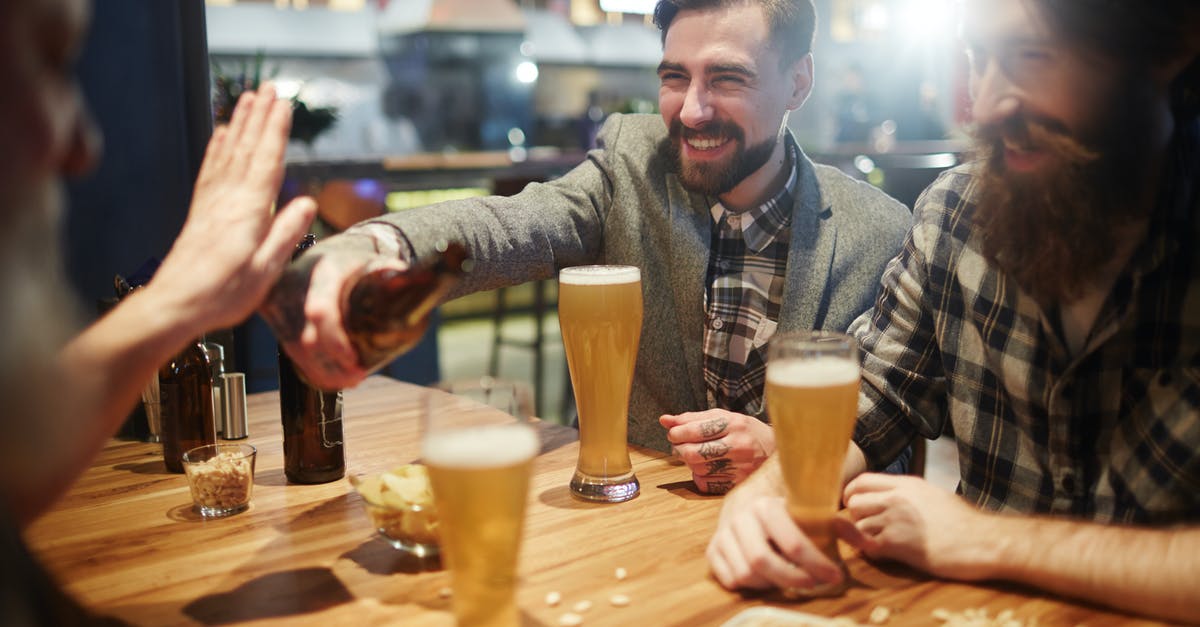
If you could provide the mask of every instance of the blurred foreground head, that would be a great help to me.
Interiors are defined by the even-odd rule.
[[[1193,0],[1156,0],[1147,3],[1116,0],[969,0],[963,34],[969,47],[976,146],[984,165],[976,222],[983,233],[984,253],[1042,304],[1070,303],[1096,285],[1097,277],[1113,271],[1107,267],[1122,242],[1137,238],[1155,209],[1162,173],[1183,130],[1193,125],[1200,107],[1196,92],[1200,79],[1200,3]]]
[[[90,3],[84,0],[0,0],[0,141],[0,270],[0,396],[7,404],[5,420],[36,420],[39,411],[54,411],[47,404],[56,396],[46,389],[55,382],[52,374],[54,354],[76,328],[76,307],[62,270],[59,223],[62,210],[61,177],[85,172],[97,158],[99,138],[88,117],[73,76],[73,65],[89,20]]]
[[[1100,56],[1106,56],[1146,69],[1165,68],[1169,75],[1170,105],[1178,123],[1195,119],[1200,110],[1200,3],[1195,0],[1151,0],[1136,2],[1124,0],[1026,0],[1029,4],[1038,6],[1048,27],[1061,34],[1066,43]]]

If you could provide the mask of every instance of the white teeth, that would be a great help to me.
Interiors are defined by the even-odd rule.
[[[697,139],[693,138],[687,140],[688,145],[697,150],[710,150],[722,145],[722,141],[715,139]]]
[[[1023,153],[1032,152],[1032,148],[1009,141],[1004,141],[1003,144],[1007,150],[1019,153]]]

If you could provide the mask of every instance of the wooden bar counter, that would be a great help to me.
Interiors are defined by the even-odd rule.
[[[76,598],[94,611],[139,625],[260,623],[286,625],[451,625],[448,572],[400,554],[375,535],[358,496],[346,480],[313,486],[289,485],[285,482],[277,394],[261,393],[249,397],[250,443],[258,448],[253,502],[248,510],[228,518],[205,520],[193,512],[185,476],[165,472],[159,445],[113,440],[65,498],[26,531],[32,550]],[[855,582],[843,597],[798,603],[770,596],[744,596],[724,590],[709,575],[704,555],[722,500],[696,494],[687,469],[662,453],[634,448],[632,455],[642,494],[630,502],[613,505],[589,504],[572,498],[567,487],[577,455],[576,432],[568,428],[541,424],[542,454],[536,459],[521,557],[518,601],[525,625],[554,625],[581,600],[593,603],[582,615],[584,625],[720,625],[740,611],[762,604],[828,616],[844,616],[865,624],[877,606],[891,610],[887,625],[938,625],[934,609],[958,612],[985,607],[992,617],[1007,609],[1026,624],[1099,626],[1154,623],[1013,586],[956,584],[932,580],[895,565],[868,563],[846,546],[842,547]],[[418,406],[425,389],[376,376],[346,394],[344,414],[348,473],[378,472],[418,458]],[[561,593],[562,603],[552,608],[544,601],[551,590]],[[625,608],[609,604],[616,593],[630,598]],[[624,581],[613,575],[619,567],[628,571]]]

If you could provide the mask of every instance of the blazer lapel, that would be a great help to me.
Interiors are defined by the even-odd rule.
[[[711,235],[711,218],[703,196],[686,192],[674,174],[668,174],[666,184],[670,208],[672,235],[670,245],[671,282],[681,336],[681,342],[686,369],[681,375],[688,380],[697,407],[707,407],[705,387],[703,379],[703,333],[705,321],[704,295]]]
[[[788,256],[784,291],[778,330],[787,331],[817,329],[823,327],[825,314],[828,308],[827,295],[837,237],[837,227],[831,217],[832,208],[825,203],[812,162],[801,151],[798,193],[793,206],[791,228],[791,238]]]

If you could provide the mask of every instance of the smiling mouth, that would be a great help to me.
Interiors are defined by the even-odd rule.
[[[694,150],[701,151],[709,151],[723,146],[728,140],[711,138],[688,138],[684,140],[687,145]]]
[[[1039,165],[1046,153],[1037,147],[1005,139],[1003,143],[1005,161],[1009,168],[1019,171],[1029,171]]]

